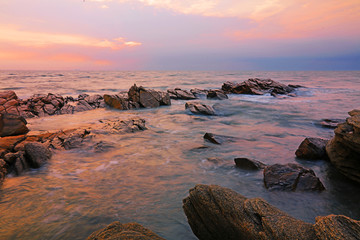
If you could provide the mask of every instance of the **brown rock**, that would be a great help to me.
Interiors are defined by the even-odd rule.
[[[209,92],[208,90],[207,97],[208,99],[212,99],[223,100],[228,99],[228,96],[223,92],[225,91],[219,90],[210,90]]]
[[[184,90],[183,90],[179,88],[174,88],[176,89],[170,89],[166,91],[169,93],[171,99],[174,99],[179,100],[177,99],[186,100],[190,100],[198,98],[191,92]]]
[[[360,222],[341,215],[330,215],[325,217],[317,217],[314,226],[317,238],[323,240],[360,240]]]
[[[86,240],[165,240],[160,237],[150,230],[144,227],[137,223],[132,223],[122,224],[119,222],[114,222],[109,225],[103,229],[97,231],[91,234]]]
[[[321,191],[326,189],[321,182],[316,176],[313,170],[305,168],[297,164],[290,163],[285,165],[277,164],[265,167],[264,172],[264,183],[266,188],[270,190],[295,191]]]
[[[251,159],[245,158],[236,158],[234,159],[236,166],[236,167],[247,170],[257,170],[264,169],[266,166],[267,165],[259,161]]]
[[[189,109],[192,113],[196,114],[207,115],[216,115],[215,110],[210,106],[197,102],[187,102],[185,105],[185,109]]]
[[[45,164],[51,157],[51,153],[47,147],[40,143],[36,142],[30,142],[26,144],[25,145],[25,156],[29,164],[32,168],[39,168]]]
[[[235,137],[228,136],[215,134],[211,133],[204,133],[206,134],[202,137],[206,140],[212,143],[220,145],[225,142],[233,142],[237,140],[237,138]]]
[[[5,114],[0,114],[0,135],[1,137],[17,135],[24,134],[28,132],[29,130],[26,126],[27,122],[26,121],[23,117],[17,115]]]
[[[296,156],[303,159],[327,159],[326,150],[326,145],[328,141],[320,138],[305,138],[298,148],[295,153]]]

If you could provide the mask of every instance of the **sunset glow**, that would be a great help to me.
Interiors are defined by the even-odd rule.
[[[196,0],[177,1],[173,0],[56,0],[49,2],[38,0],[31,1],[19,0],[6,0],[1,3],[0,14],[0,69],[48,69],[48,61],[54,61],[50,68],[61,69],[87,69],[95,66],[99,69],[123,70],[170,69],[207,70],[236,69],[241,70],[262,69],[266,65],[257,61],[265,59],[277,61],[281,58],[292,58],[283,66],[284,70],[295,68],[297,61],[322,58],[329,62],[326,69],[337,69],[338,58],[349,60],[348,70],[360,68],[358,61],[360,54],[360,2],[355,0],[339,1],[333,0],[321,1],[291,0],[287,1],[271,0],[238,1]],[[196,68],[193,61],[198,61]],[[224,60],[230,64],[223,65]]]

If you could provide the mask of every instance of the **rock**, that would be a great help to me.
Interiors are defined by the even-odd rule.
[[[208,90],[200,89],[194,88],[196,89],[191,89],[190,92],[197,98],[205,98],[207,95],[209,91]]]
[[[360,183],[360,115],[355,111],[351,111],[352,116],[346,119],[346,122],[338,125],[334,131],[336,135],[326,144],[326,151],[331,163],[344,175],[353,180]]]
[[[7,173],[6,164],[6,162],[2,159],[0,159],[0,187],[3,182]]]
[[[360,115],[360,109],[354,109],[349,112],[347,113],[351,116],[353,116]]]
[[[25,156],[29,164],[32,168],[39,168],[45,164],[51,157],[51,153],[47,147],[40,143],[36,142],[30,142],[26,144],[25,145]]]
[[[120,95],[104,95],[104,99],[106,104],[111,107],[117,109],[122,110],[126,110],[130,109],[129,106],[129,101],[124,98]]]
[[[202,137],[206,140],[212,143],[220,145],[225,142],[234,142],[238,139],[237,138],[229,136],[213,134],[214,133],[204,133],[206,134]]]
[[[249,79],[241,83],[225,82],[222,86],[222,90],[229,93],[241,94],[245,94],[262,95],[266,93],[269,93],[273,95],[280,94],[287,94],[291,93],[294,89],[294,88],[284,84],[274,81],[270,79],[264,79],[252,78],[254,79]]]
[[[264,169],[266,166],[267,165],[259,161],[246,158],[236,158],[234,159],[236,166],[236,167],[247,170],[257,170]]]
[[[359,240],[360,238],[360,222],[341,215],[331,215],[324,217],[317,217],[314,226],[316,235],[318,239],[331,240]]]
[[[326,145],[328,141],[328,140],[323,139],[319,138],[305,138],[298,148],[295,153],[296,156],[303,159],[327,159],[326,149]]]
[[[65,131],[63,133],[56,136],[55,141],[53,139],[52,143],[55,143],[55,145],[57,145],[53,147],[57,148],[56,146],[60,146],[65,149],[67,150],[81,147],[85,139],[90,133],[90,131],[86,129],[79,129],[73,130],[75,129],[71,130]],[[61,143],[56,144],[56,140],[56,138],[60,140]]]
[[[335,129],[336,128],[338,124],[343,123],[344,123],[344,120],[342,119],[323,119],[320,121],[320,125],[323,127],[327,128],[331,128]]]
[[[228,96],[223,92],[225,91],[219,90],[209,90],[207,94],[207,98],[210,99],[223,100],[228,99]]]
[[[91,234],[86,240],[165,240],[160,237],[150,230],[144,227],[137,223],[132,223],[122,224],[119,222],[114,222],[109,225],[103,229],[97,231]]]
[[[145,125],[145,120],[140,118],[133,118],[135,119],[123,120],[100,120],[101,123],[100,128],[111,132],[112,133],[127,133],[140,131],[145,130],[147,129]]]
[[[186,100],[190,100],[198,98],[191,92],[177,88],[174,89],[171,89],[167,90],[171,99],[174,99],[179,100],[177,99]]]
[[[158,107],[162,105],[171,105],[171,103],[169,94],[164,92],[152,90],[148,90],[142,87],[137,87],[135,84],[129,89],[128,94],[128,99],[133,102],[138,103],[139,103],[141,107],[147,108],[151,108]]]
[[[315,235],[315,231],[312,225],[296,219],[272,206],[264,200],[259,198],[248,199],[240,194],[230,189],[214,185],[197,185],[189,191],[189,196],[183,200],[183,208],[193,232],[200,240],[219,240],[226,239],[233,240],[244,239],[248,240],[269,239],[284,239],[313,240]]]
[[[7,114],[0,114],[0,135],[1,137],[18,135],[27,133],[29,130],[26,126],[27,122],[26,121],[23,117],[17,115]]]
[[[75,105],[73,111],[75,112],[79,112],[88,111],[94,109],[91,105],[84,100],[79,100],[77,103],[76,107]]]
[[[325,188],[319,179],[315,174],[313,170],[305,168],[297,164],[290,163],[283,165],[279,164],[275,164],[270,166],[265,167],[264,172],[264,183],[266,188],[270,190],[295,191],[320,191],[325,190]]]
[[[20,101],[14,91],[2,91],[4,92],[0,92],[0,114],[8,114],[19,115],[19,105]]]
[[[207,115],[216,115],[214,109],[210,106],[197,102],[187,102],[185,105],[185,109],[189,109],[192,113],[196,114]]]

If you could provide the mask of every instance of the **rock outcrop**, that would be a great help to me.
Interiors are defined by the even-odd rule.
[[[27,121],[22,117],[21,116],[12,114],[4,113],[5,114],[0,114],[0,137],[11,136],[25,134],[30,130],[26,127]]]
[[[193,93],[186,90],[183,90],[179,88],[174,88],[176,89],[171,89],[167,90],[171,99],[178,100],[188,100],[197,99],[197,98]]]
[[[222,90],[228,93],[241,94],[245,94],[262,95],[266,93],[269,93],[275,96],[278,94],[289,94],[294,91],[294,87],[289,86],[272,80],[270,79],[264,79],[252,78],[254,79],[249,79],[241,83],[227,82],[225,82],[222,86]]]
[[[106,227],[91,234],[86,240],[166,240],[160,237],[150,230],[137,223],[130,223],[122,224],[119,222],[114,222]]]
[[[128,93],[120,93],[116,95],[104,95],[104,99],[106,104],[111,107],[121,110],[126,110],[142,108],[153,108],[158,107],[164,105],[171,105],[170,95],[166,92],[157,91],[150,89],[146,89],[143,87],[138,87],[134,84],[129,90]]]
[[[305,168],[297,164],[290,163],[283,165],[279,164],[275,164],[270,166],[265,167],[264,172],[264,183],[266,188],[270,190],[295,191],[319,191],[326,190],[319,178],[315,174],[313,170]]]
[[[185,109],[189,109],[190,111],[191,112],[195,114],[206,115],[216,115],[215,110],[210,106],[203,104],[199,102],[187,102],[185,105]]]
[[[332,164],[343,174],[349,178],[359,183],[360,183],[360,110],[353,110],[349,113],[350,117],[346,119],[346,122],[338,125],[334,131],[336,135],[326,144],[326,151],[329,158]]]
[[[281,211],[260,198],[249,199],[230,189],[214,185],[197,185],[189,191],[189,196],[183,200],[183,208],[193,232],[200,240],[220,240],[224,239],[235,240],[241,239],[252,240],[257,240],[261,239],[266,240],[290,240],[294,239],[301,240],[312,240],[349,239],[353,240],[358,239],[360,228],[360,222],[356,221],[344,216],[337,216],[317,217],[314,225],[298,220]]]
[[[236,165],[236,167],[246,170],[260,170],[265,168],[266,166],[267,165],[259,161],[251,159],[245,158],[235,158],[234,161]]]
[[[316,159],[327,159],[326,149],[326,145],[328,141],[328,140],[323,139],[319,138],[305,138],[300,145],[296,151],[295,154],[298,158],[315,160]]]

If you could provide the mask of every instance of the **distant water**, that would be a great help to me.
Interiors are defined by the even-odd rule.
[[[161,90],[178,87],[185,89],[198,88],[203,89],[220,88],[224,81],[240,82],[253,77],[268,78],[288,84],[299,84],[307,87],[296,90],[297,97],[275,98],[271,96],[230,95],[230,99],[222,101],[201,99],[207,104],[214,105],[221,116],[197,116],[188,114],[184,108],[185,101],[172,101],[172,106],[133,111],[122,111],[101,109],[70,115],[64,115],[28,120],[31,131],[45,131],[76,127],[102,119],[140,117],[146,119],[148,131],[132,134],[101,136],[102,140],[112,144],[114,148],[109,152],[95,153],[80,149],[58,152],[44,168],[29,172],[20,177],[9,177],[0,190],[0,239],[84,239],[91,233],[116,220],[123,222],[137,221],[167,239],[195,239],[182,210],[182,199],[188,195],[188,190],[198,184],[215,184],[230,188],[248,197],[261,197],[293,216],[312,223],[317,215],[341,214],[360,220],[360,188],[344,178],[325,161],[312,162],[296,159],[294,152],[305,137],[332,138],[334,130],[318,127],[318,120],[325,118],[346,118],[348,111],[360,107],[360,72],[123,72],[30,72],[22,71],[4,72],[0,73],[0,90],[14,90],[21,99],[37,93],[58,93],[65,96],[76,96],[83,93],[92,94],[116,93],[127,89],[134,84]],[[280,163],[298,163],[313,169],[324,184],[327,190],[321,193],[283,192],[270,192],[264,188],[262,172],[252,172],[240,170],[234,167],[234,157],[250,157],[269,164]],[[239,141],[218,146],[207,143],[202,138],[205,132],[209,132],[238,137]],[[216,163],[206,159],[215,157],[221,159]],[[195,149],[205,145],[209,148]]]

